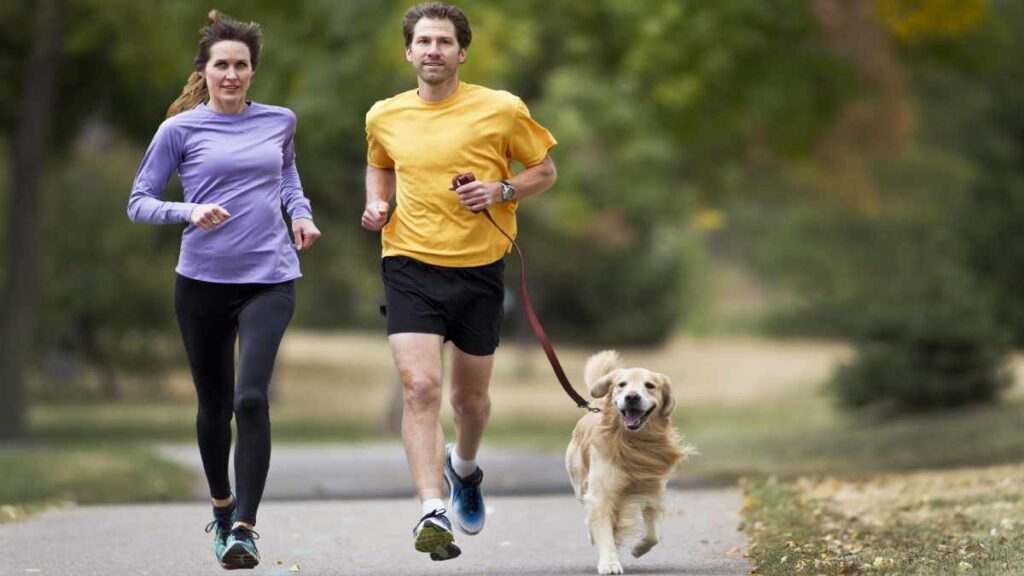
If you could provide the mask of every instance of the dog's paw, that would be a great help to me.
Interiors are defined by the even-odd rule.
[[[598,567],[598,573],[602,575],[623,574],[623,569],[621,563],[616,560],[610,560],[608,561],[599,562]]]
[[[659,541],[655,539],[643,539],[636,543],[632,550],[632,554],[634,557],[638,557],[642,556],[651,550]]]

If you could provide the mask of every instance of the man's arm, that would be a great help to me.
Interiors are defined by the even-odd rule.
[[[525,169],[506,181],[516,187],[516,199],[521,199],[539,194],[549,189],[557,181],[557,173],[555,165],[550,156],[546,156],[540,163]],[[499,184],[498,192],[500,200],[501,189]]]
[[[394,170],[368,166],[366,176],[366,205],[361,220],[361,224],[366,230],[378,231],[386,224],[389,205],[389,201],[395,193],[396,187],[396,176]]]
[[[516,200],[539,194],[549,189],[557,180],[556,166],[550,156],[546,156],[541,162],[525,169],[506,180],[516,188]],[[475,181],[460,187],[455,191],[459,194],[461,203],[470,210],[477,212],[502,202],[501,192],[502,188],[500,182],[485,182]]]

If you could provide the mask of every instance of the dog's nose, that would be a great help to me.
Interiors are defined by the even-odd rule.
[[[626,402],[632,404],[639,403],[641,399],[640,395],[636,392],[628,392],[624,398]]]

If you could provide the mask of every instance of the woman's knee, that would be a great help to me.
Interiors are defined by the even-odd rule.
[[[237,417],[242,418],[265,414],[269,412],[269,402],[266,394],[258,391],[244,391],[236,394],[234,401],[234,411]]]
[[[198,404],[197,417],[200,422],[210,424],[221,424],[229,422],[232,418],[233,412],[233,400],[231,394],[220,394],[216,395],[200,395]]]

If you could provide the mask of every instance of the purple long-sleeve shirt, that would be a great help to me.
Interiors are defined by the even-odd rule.
[[[283,107],[252,103],[241,114],[222,114],[209,109],[205,104],[167,119],[161,124],[142,161],[128,203],[128,216],[134,222],[157,224],[189,224],[183,232],[177,272],[192,279],[221,283],[276,283],[300,277],[299,262],[280,211],[282,204],[293,220],[312,217],[310,204],[304,195],[295,164],[294,137],[296,118],[293,112]],[[219,204],[232,216],[212,230],[204,230],[190,223],[191,212],[198,204]],[[162,201],[161,195],[171,175],[177,169],[184,188],[184,202]]]

